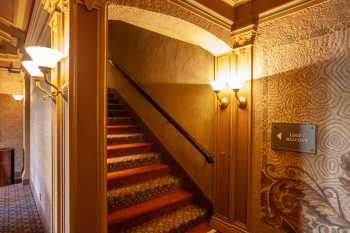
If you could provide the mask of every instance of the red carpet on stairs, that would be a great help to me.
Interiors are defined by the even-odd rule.
[[[109,89],[108,96],[107,154],[107,168],[108,172],[107,176],[108,190],[107,198],[108,208],[108,223],[109,233],[171,233],[190,232],[195,233],[211,231],[209,225],[205,224],[208,220],[210,216],[209,205],[203,204],[196,201],[198,194],[193,191],[186,188],[186,178],[178,176],[174,165],[170,164],[163,157],[163,155],[154,148],[152,141],[147,140],[147,134],[133,115],[126,104],[119,100],[113,90]]]

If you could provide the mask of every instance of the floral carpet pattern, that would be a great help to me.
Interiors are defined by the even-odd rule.
[[[0,187],[0,233],[44,233],[44,231],[39,215],[31,190],[29,185],[16,184],[14,185]]]

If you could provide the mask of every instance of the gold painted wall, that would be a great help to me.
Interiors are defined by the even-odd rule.
[[[258,26],[255,48],[255,63],[256,79],[253,86],[253,160],[257,169],[253,171],[253,177],[258,180],[262,187],[254,187],[254,202],[261,207],[259,211],[262,227],[258,228],[260,232],[277,232],[275,228],[279,228],[281,232],[313,233],[320,232],[350,232],[350,67],[350,5],[348,0],[330,0],[284,17],[263,23]],[[290,152],[280,152],[271,150],[271,126],[272,122],[313,123],[319,125],[318,136],[318,152],[315,156]]]
[[[11,95],[4,94],[0,94],[0,146],[6,146],[11,147],[15,149],[15,179],[21,179],[23,164],[23,101],[15,101]]]
[[[53,142],[53,134],[52,129],[53,119],[52,112],[54,111],[55,105],[50,100],[48,101],[43,100],[43,95],[32,86],[31,94],[30,129],[30,180],[33,190],[33,195],[35,195],[38,207],[45,227],[48,232],[51,227],[52,193],[52,170]]]
[[[213,153],[214,141],[213,135],[214,125],[214,95],[208,83],[214,78],[214,58],[211,54],[199,47],[173,39],[118,21],[110,21],[109,28],[110,52],[109,57],[119,64],[135,79],[141,84],[146,91],[202,145],[210,152]],[[170,144],[170,151],[177,160],[185,169],[208,197],[211,197],[211,184],[212,166],[207,164],[200,154],[195,153],[184,145],[185,142],[176,136],[176,131],[164,123],[162,119],[154,116],[150,123],[146,121],[160,138],[163,144]],[[142,110],[151,112],[145,104]],[[116,86],[110,82],[109,86]]]

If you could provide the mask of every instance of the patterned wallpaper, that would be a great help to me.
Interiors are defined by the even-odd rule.
[[[23,166],[23,131],[22,127],[23,123],[23,102],[18,102],[13,99],[12,95],[0,94],[0,146],[4,146],[3,145],[15,148],[15,179],[21,178],[21,174]]]
[[[260,197],[261,201],[261,219],[263,223],[279,228],[283,232],[300,233],[350,233],[350,227],[350,5],[349,0],[331,0],[295,13],[286,17],[267,22],[259,25],[256,42],[256,74],[260,79],[255,80],[254,109],[254,139],[256,143],[255,156],[260,159],[262,168]],[[288,152],[280,152],[271,150],[271,126],[273,122],[314,123],[319,126],[318,135],[318,155],[311,155]]]

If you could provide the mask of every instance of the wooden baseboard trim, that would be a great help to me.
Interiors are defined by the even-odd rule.
[[[30,180],[28,179],[23,179],[22,182],[23,185],[29,185],[30,184]]]
[[[222,233],[249,233],[247,230],[242,228],[242,227],[224,220],[218,216],[214,215],[213,215],[210,221],[210,225],[217,230]]]

